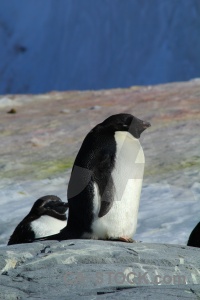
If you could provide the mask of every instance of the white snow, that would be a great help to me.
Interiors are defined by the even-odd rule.
[[[200,193],[198,193],[193,189],[185,189],[172,186],[164,182],[159,184],[153,184],[143,187],[140,205],[138,223],[135,239],[138,240],[149,242],[177,244],[186,244],[190,233],[194,227],[200,220],[200,207],[199,203],[200,199]]]

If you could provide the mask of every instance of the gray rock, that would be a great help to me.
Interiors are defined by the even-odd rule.
[[[81,108],[76,111],[78,112],[85,112],[86,110],[86,108]]]
[[[92,107],[91,105],[90,110],[100,110],[101,108],[101,106],[97,105],[93,106]]]
[[[67,114],[70,113],[70,110],[68,109],[64,109],[60,110],[60,114],[61,113]]]
[[[180,245],[152,244],[135,243],[131,244],[116,242],[88,240],[70,240],[61,242],[53,241],[48,241],[29,244],[14,245],[0,248],[0,268],[1,272],[0,279],[1,288],[0,293],[0,299],[84,299],[162,299],[166,300],[170,299],[199,299],[200,295],[200,260],[199,249]]]

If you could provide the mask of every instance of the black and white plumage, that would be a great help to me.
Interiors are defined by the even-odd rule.
[[[189,238],[187,245],[189,246],[196,247],[200,248],[200,221],[192,231]]]
[[[66,212],[68,208],[68,203],[62,202],[60,198],[56,196],[52,195],[48,195],[38,199],[34,204],[29,213],[17,226],[14,231],[9,240],[8,245],[33,242],[35,239],[59,233],[61,229],[65,227],[67,223]]]
[[[145,159],[143,151],[139,141],[140,134],[147,128],[150,127],[150,123],[138,119],[130,114],[119,114],[111,116],[101,123],[95,126],[86,136],[77,155],[73,166],[68,188],[68,193],[69,213],[67,226],[58,234],[44,239],[56,239],[60,240],[84,238],[93,239],[103,239],[120,240],[128,242],[131,241],[136,229],[140,195],[142,185]]]
[[[147,122],[144,122],[129,114],[118,114],[110,117],[93,128],[88,134],[84,140],[75,160],[70,179],[68,189],[68,193],[69,213],[67,226],[58,234],[46,239],[61,239],[80,238],[103,239],[113,239],[127,241],[131,241],[136,229],[137,219],[144,168],[144,156],[143,151],[138,139],[143,131],[151,125]]]

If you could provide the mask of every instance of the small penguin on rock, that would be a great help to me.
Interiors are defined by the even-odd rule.
[[[18,224],[10,238],[8,242],[8,245],[33,242],[35,239],[59,233],[61,229],[65,227],[67,223],[66,212],[68,208],[68,203],[62,202],[60,198],[56,196],[52,195],[48,195],[38,199],[34,204],[28,215]]]

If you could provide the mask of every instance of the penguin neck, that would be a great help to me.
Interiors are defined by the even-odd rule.
[[[49,211],[44,214],[45,215],[46,215],[50,217],[52,217],[59,220],[64,221],[68,220],[67,219],[66,214],[59,214],[54,211]]]
[[[120,141],[122,142],[126,139],[131,139],[132,141],[134,140],[135,142],[140,144],[139,140],[136,138],[130,133],[126,131],[116,131],[114,135],[115,139]]]
[[[140,143],[139,139],[135,138],[133,135],[128,132],[122,131],[116,131],[114,136],[116,144],[117,152],[117,157],[120,157],[121,160],[123,156],[124,161],[128,162],[126,161],[129,159],[135,162],[136,163],[140,163],[144,164],[145,163],[145,159],[142,147]]]

